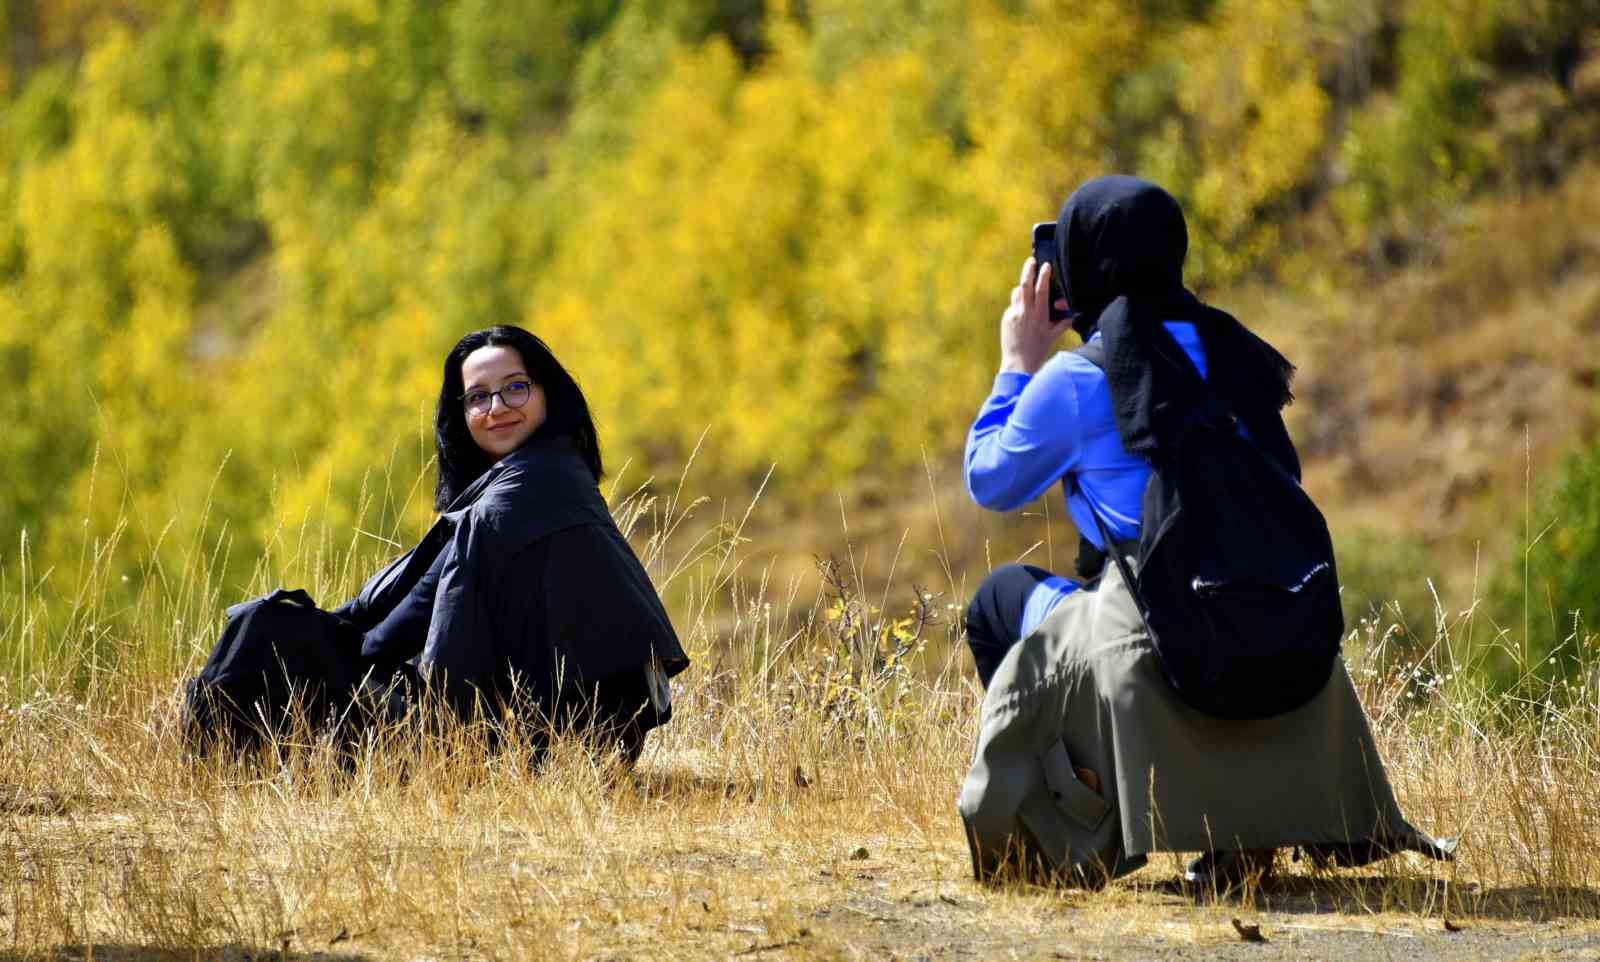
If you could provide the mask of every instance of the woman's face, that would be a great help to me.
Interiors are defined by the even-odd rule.
[[[469,432],[481,450],[496,460],[516,450],[544,423],[547,413],[544,391],[528,374],[522,357],[514,348],[492,345],[479,348],[468,355],[462,363],[464,393],[462,402]]]

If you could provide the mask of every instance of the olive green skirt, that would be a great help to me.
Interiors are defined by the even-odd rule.
[[[1427,849],[1434,841],[1416,832],[1402,816],[1348,673],[1340,660],[1321,694],[1292,712],[1265,720],[1227,722],[1201,714],[1182,702],[1165,679],[1154,647],[1116,565],[1109,565],[1100,587],[1068,596],[1002,661],[985,695],[976,756],[959,801],[970,832],[1004,832],[1007,822],[1020,822],[1058,865],[1132,863],[1148,852],[1378,843],[1386,850]],[[1089,792],[1071,773],[1081,767],[1098,775],[1099,792]]]

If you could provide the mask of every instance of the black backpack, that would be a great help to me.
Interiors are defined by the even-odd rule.
[[[1205,714],[1224,719],[1257,719],[1282,714],[1305,704],[1325,686],[1341,648],[1344,625],[1331,538],[1323,516],[1292,474],[1239,431],[1236,415],[1212,390],[1203,388],[1206,401],[1188,417],[1173,450],[1154,463],[1144,496],[1137,574],[1131,573],[1123,552],[1114,550],[1106,524],[1096,515],[1097,525],[1137,602],[1169,682],[1186,703]],[[1103,347],[1095,341],[1076,351],[1103,370]]]
[[[360,654],[362,634],[353,623],[317,607],[305,590],[280,591],[228,608],[228,623],[201,673],[186,684],[183,714],[184,731],[191,750],[203,753],[218,742],[227,742],[235,752],[250,753],[265,741],[290,731],[297,710],[315,731],[334,729],[349,709],[364,666]]]

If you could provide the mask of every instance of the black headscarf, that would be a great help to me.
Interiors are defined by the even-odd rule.
[[[1183,286],[1182,270],[1187,250],[1187,230],[1179,203],[1161,187],[1137,177],[1112,175],[1087,181],[1068,198],[1057,221],[1057,271],[1074,318],[1073,327],[1086,338],[1098,327],[1104,340],[1105,368],[1120,438],[1128,451],[1156,460],[1173,445],[1186,420],[1205,409],[1212,394],[1238,416],[1257,443],[1297,478],[1300,465],[1278,412],[1293,399],[1289,386],[1295,369],[1281,354],[1227,313],[1203,303]],[[1169,320],[1194,323],[1206,352],[1208,377],[1203,385],[1180,347],[1162,325]]]

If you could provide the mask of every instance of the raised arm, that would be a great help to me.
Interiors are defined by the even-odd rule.
[[[980,505],[995,510],[1012,510],[1038,497],[1074,463],[1079,448],[1076,395],[1063,356],[1050,359],[1051,346],[1069,324],[1050,318],[1051,264],[1038,265],[1032,257],[1027,259],[1000,322],[1000,372],[968,435],[965,458],[965,477],[970,496]]]
[[[1000,372],[969,433],[965,454],[965,478],[969,493],[977,504],[996,511],[1013,510],[1037,498],[1077,464],[1081,446],[1077,394],[1071,372],[1070,355],[1061,354],[1045,364],[1038,374],[1031,376],[1017,372]]]

